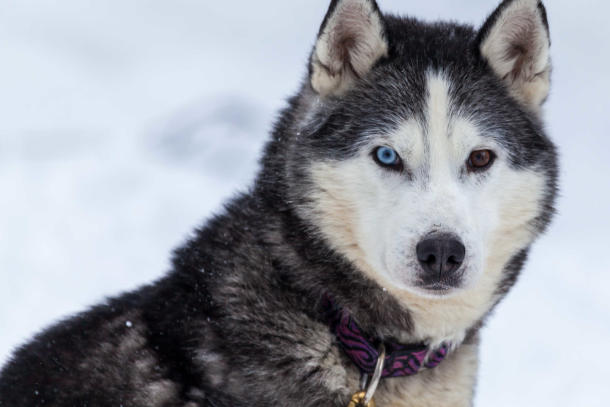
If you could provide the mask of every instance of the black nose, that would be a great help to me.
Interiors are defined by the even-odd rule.
[[[465,257],[466,250],[463,244],[452,236],[444,235],[436,235],[422,241],[416,246],[417,257],[425,272],[430,273],[434,273],[438,275],[452,273],[458,270],[463,262]]]

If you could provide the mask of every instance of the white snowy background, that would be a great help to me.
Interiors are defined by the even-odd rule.
[[[162,275],[168,268],[169,252],[183,241],[191,229],[220,208],[221,203],[236,191],[248,187],[257,168],[257,157],[277,112],[305,74],[305,61],[329,1],[325,0],[264,0],[260,1],[164,0],[1,0],[0,5],[0,364],[6,360],[13,348],[53,322],[119,292],[135,288]],[[607,406],[610,398],[610,237],[610,101],[610,25],[607,21],[610,6],[603,0],[546,0],[553,37],[554,81],[552,96],[546,107],[549,130],[562,152],[562,192],[558,217],[547,236],[537,243],[522,278],[485,328],[476,406]],[[421,1],[379,0],[382,9],[429,19],[453,19],[479,25],[499,0],[435,0]]]

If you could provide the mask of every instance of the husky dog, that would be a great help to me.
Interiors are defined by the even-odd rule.
[[[172,272],[155,283],[106,302],[46,330],[16,352],[0,375],[0,406],[5,407],[48,406],[178,407],[327,406],[367,405],[371,397],[356,393],[369,389],[378,406],[420,406],[451,407],[472,405],[477,369],[478,333],[487,316],[514,284],[535,238],[542,233],[552,217],[558,171],[555,148],[544,132],[540,111],[550,86],[549,32],[545,9],[539,0],[505,0],[479,30],[452,23],[428,23],[381,13],[375,0],[332,0],[311,55],[306,79],[278,120],[262,160],[260,172],[251,190],[228,203],[223,213],[208,221],[174,256]]]

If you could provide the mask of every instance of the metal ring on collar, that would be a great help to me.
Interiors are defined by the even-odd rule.
[[[378,387],[379,383],[381,379],[384,366],[386,353],[385,351],[385,347],[382,343],[379,349],[379,355],[375,369],[372,377],[366,389],[366,392],[364,400],[364,405],[368,405],[371,401]]]

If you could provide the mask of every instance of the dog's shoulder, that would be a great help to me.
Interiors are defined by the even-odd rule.
[[[218,383],[234,383],[234,390],[213,396],[215,400],[242,395],[247,400],[249,392],[239,377],[254,370],[260,379],[276,374],[281,364],[303,352],[322,362],[329,357],[332,340],[326,326],[318,321],[303,295],[292,291],[281,270],[290,265],[279,265],[274,254],[282,233],[264,213],[269,209],[250,195],[242,195],[229,202],[221,214],[210,219],[174,252],[171,272],[156,282],[129,293],[110,299],[84,312],[64,320],[45,330],[19,349],[0,373],[0,406],[81,405],[91,399],[101,405],[182,406],[215,393]],[[266,367],[269,356],[278,362]],[[236,405],[233,399],[226,405]],[[273,391],[270,387],[260,393]],[[339,357],[336,350],[331,357]]]

